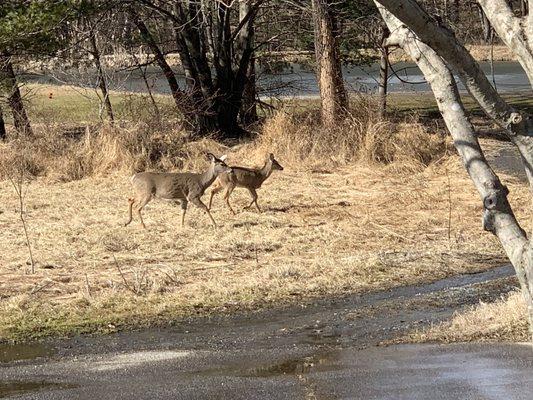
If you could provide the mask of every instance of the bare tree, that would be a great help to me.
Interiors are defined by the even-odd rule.
[[[320,91],[322,122],[325,126],[332,126],[344,117],[348,108],[348,99],[343,80],[342,69],[338,40],[337,38],[339,29],[332,0],[312,0],[313,12],[315,27],[315,44],[317,79]]]
[[[173,72],[164,61],[165,56],[155,36],[150,30],[148,23],[150,19],[136,10],[130,8],[142,38],[155,55],[156,60],[172,86],[171,91],[185,118],[194,132],[200,135],[211,134],[216,131],[224,139],[241,137],[245,132],[238,124],[250,63],[253,58],[253,25],[260,7],[264,0],[248,0],[246,6],[247,13],[239,15],[239,2],[227,2],[220,0],[203,0],[195,2],[174,2],[171,8],[166,1],[146,0],[135,0],[138,4],[150,11],[162,21],[171,24],[175,38],[175,47],[180,59],[186,78],[186,89],[181,89],[172,79]]]
[[[448,65],[455,70],[464,85],[488,116],[500,125],[509,138],[517,147],[522,157],[529,183],[533,187],[532,163],[533,159],[533,126],[531,118],[526,112],[517,110],[507,104],[494,89],[475,60],[450,30],[438,24],[413,0],[375,0],[388,12],[408,27],[415,40],[425,44],[416,54],[413,49],[412,55],[430,82],[442,114],[465,166],[481,197],[483,204],[483,216],[482,220],[484,229],[496,235],[515,269],[529,310],[530,328],[533,338],[533,245],[516,219],[507,198],[509,192],[488,164],[477,142],[472,128],[467,119],[452,74],[446,71]],[[400,29],[396,26],[391,26],[390,18],[384,16],[393,34]],[[531,39],[530,33],[526,29],[525,34]],[[492,22],[498,32],[497,23]]]
[[[4,167],[4,173],[8,178],[12,185],[17,197],[18,203],[18,214],[22,227],[28,251],[30,270],[31,274],[35,273],[35,263],[27,223],[25,216],[25,199],[29,185],[29,181],[26,176],[25,170],[26,158],[24,142],[28,138],[26,137],[17,139],[23,141],[22,150],[16,164],[11,166],[13,168]]]
[[[92,26],[89,33],[89,40],[90,48],[88,51],[92,56],[96,68],[98,85],[102,93],[103,98],[103,102],[106,112],[109,121],[114,122],[114,116],[112,107],[107,86],[107,82],[103,67],[101,61],[100,51],[98,47],[96,33]]]
[[[27,135],[31,135],[32,131],[29,119],[26,112],[16,75],[14,70],[11,56],[4,55],[0,57],[0,83],[7,92],[8,103],[12,112],[14,124],[18,132]]]
[[[531,46],[531,40],[533,40],[533,15],[530,13],[523,17],[516,16],[506,0],[477,0],[480,6],[496,32],[500,38],[514,54],[517,58],[528,77],[529,81],[533,84],[533,49]]]

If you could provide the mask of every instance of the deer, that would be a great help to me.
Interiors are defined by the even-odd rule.
[[[190,202],[207,213],[214,227],[217,227],[216,223],[211,214],[207,206],[200,200],[205,191],[215,180],[221,173],[231,173],[232,169],[225,164],[226,155],[217,158],[211,153],[207,153],[207,158],[211,161],[207,170],[201,173],[183,172],[179,173],[157,172],[142,172],[134,174],[131,178],[131,182],[134,190],[134,196],[128,199],[129,205],[129,218],[124,226],[128,225],[133,221],[132,212],[134,207],[139,218],[141,226],[146,229],[141,213],[143,209],[153,198],[157,198],[181,204],[182,213],[181,224],[183,228],[188,204]]]
[[[248,209],[254,204],[259,212],[262,213],[257,201],[258,196],[256,190],[259,189],[266,179],[268,179],[274,170],[278,170],[283,171],[283,166],[275,159],[273,154],[270,153],[263,167],[258,169],[244,168],[246,167],[231,166],[231,172],[227,172],[220,174],[213,185],[210,196],[208,209],[211,209],[213,197],[225,188],[224,199],[229,209],[234,216],[236,214],[228,200],[233,190],[237,187],[242,187],[248,189],[252,197],[252,201],[243,209]]]

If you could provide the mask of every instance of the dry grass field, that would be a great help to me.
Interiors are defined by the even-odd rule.
[[[4,339],[45,334],[114,329],[124,325],[141,325],[196,314],[293,302],[308,298],[383,289],[393,286],[436,280],[454,274],[481,270],[506,262],[500,247],[492,236],[482,231],[479,223],[480,203],[468,179],[461,170],[455,157],[418,173],[397,173],[392,167],[355,165],[319,172],[287,170],[271,177],[259,194],[264,213],[243,212],[233,217],[217,197],[212,213],[220,225],[220,229],[211,229],[207,216],[191,207],[185,229],[179,227],[179,208],[155,200],[146,208],[147,231],[136,226],[122,227],[126,214],[126,197],[130,194],[128,176],[124,174],[53,183],[39,179],[28,185],[26,215],[37,268],[36,274],[26,274],[28,255],[17,214],[18,204],[8,181],[0,183],[0,201],[3,251],[0,256],[0,337]],[[511,184],[513,200],[522,214],[526,212],[527,191]],[[238,208],[247,203],[247,193],[236,190],[233,202]],[[230,156],[231,162],[244,163],[242,159]]]
[[[144,134],[145,125],[83,132],[81,137],[64,137],[61,130],[36,129],[38,137],[29,144],[13,140],[0,146],[2,176],[0,190],[0,340],[16,340],[86,332],[111,332],[123,328],[172,323],[186,317],[302,302],[315,298],[381,290],[401,285],[433,281],[456,274],[483,270],[506,262],[506,258],[495,238],[481,229],[481,202],[448,141],[414,122],[394,124],[353,117],[351,124],[338,132],[318,132],[307,118],[303,122],[281,113],[267,121],[257,141],[228,148],[209,139],[194,143],[181,142],[173,132]],[[147,231],[134,224],[123,228],[130,191],[129,177],[134,170],[200,170],[206,166],[203,154],[207,149],[219,155],[227,152],[230,165],[259,165],[270,151],[286,167],[284,172],[275,172],[258,193],[263,212],[241,211],[234,217],[224,206],[221,196],[216,197],[212,212],[220,227],[214,230],[205,214],[191,205],[184,228],[180,228],[180,208],[164,202],[152,201],[144,211]],[[20,205],[8,177],[20,170],[26,175],[24,211],[36,266],[35,274],[29,274],[28,251],[19,217]],[[516,177],[504,175],[516,213],[522,221],[530,216],[528,188]],[[248,203],[248,192],[237,189],[231,198],[236,211]],[[500,144],[484,141],[490,151],[496,151]]]

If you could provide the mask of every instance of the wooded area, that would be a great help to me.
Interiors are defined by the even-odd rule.
[[[342,118],[348,101],[343,83],[341,65],[367,63],[382,54],[382,93],[386,93],[387,68],[382,47],[384,26],[372,2],[363,0],[348,2],[325,0],[253,0],[225,1],[219,0],[185,1],[161,0],[99,1],[95,0],[43,1],[10,0],[0,4],[0,50],[3,92],[6,100],[3,110],[10,108],[17,130],[31,134],[31,128],[18,87],[16,75],[26,70],[29,61],[49,62],[67,69],[93,68],[98,76],[97,87],[101,93],[103,115],[112,122],[114,118],[106,82],[113,68],[107,60],[117,57],[128,57],[128,69],[145,68],[149,65],[157,65],[166,78],[178,112],[185,126],[193,136],[203,136],[218,132],[221,138],[239,138],[247,135],[246,126],[257,121],[257,106],[265,106],[258,99],[260,88],[256,87],[256,72],[295,52],[314,52],[316,56],[316,72],[322,99],[322,117],[324,124],[329,125]],[[484,11],[485,2],[443,1],[423,1],[424,6],[438,23],[448,26],[465,43],[495,42],[488,17],[494,18],[494,6]],[[526,1],[512,1],[513,13],[522,15],[527,12]],[[186,84],[180,88],[176,75],[185,76]],[[180,65],[174,65],[167,59],[176,54]],[[5,128],[0,123],[0,135],[4,135]]]

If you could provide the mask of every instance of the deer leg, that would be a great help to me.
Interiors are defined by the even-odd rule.
[[[217,227],[216,223],[211,214],[207,206],[198,198],[191,198],[193,199],[189,199],[193,204],[199,208],[204,210],[206,212],[210,219],[212,223],[215,228]]]
[[[128,226],[132,221],[132,212],[133,204],[135,203],[135,199],[133,198],[129,198],[128,200],[129,204],[128,211],[128,215],[129,219],[128,220],[124,225],[124,226]]]
[[[229,201],[229,198],[231,194],[235,187],[235,185],[228,185],[226,188],[225,194],[224,195],[224,199],[229,209],[232,213],[234,215],[236,214],[231,205]]]
[[[257,200],[258,196],[256,190],[252,188],[248,188],[249,191],[252,197],[252,199],[249,205],[244,208],[247,209],[251,207],[254,203],[256,206],[256,207],[260,213],[262,212],[258,205]]]
[[[185,200],[181,200],[181,205],[182,213],[181,224],[182,228],[184,226],[185,216],[187,209],[188,202]]]
[[[210,193],[210,196],[208,208],[210,210],[212,206],[212,201],[214,196],[222,190],[222,185],[218,184],[216,184],[212,186],[212,189]]]
[[[146,228],[146,227],[143,220],[141,211],[147,203],[151,200],[151,196],[149,195],[138,202],[136,209],[141,225],[145,230]]]

